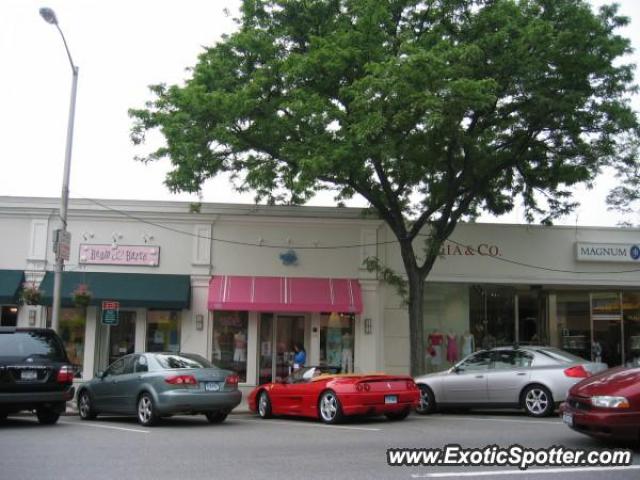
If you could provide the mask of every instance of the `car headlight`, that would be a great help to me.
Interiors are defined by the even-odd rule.
[[[591,398],[591,402],[594,407],[607,408],[629,408],[630,406],[629,402],[625,397],[615,396],[595,396]]]

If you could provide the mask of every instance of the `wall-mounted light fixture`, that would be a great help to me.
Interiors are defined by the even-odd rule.
[[[94,238],[94,234],[95,233],[86,231],[82,233],[82,237],[84,241],[86,241],[91,238],[91,239]]]
[[[145,244],[147,244],[152,241],[154,240],[154,236],[149,234],[145,233],[142,237]]]
[[[29,310],[28,315],[28,320],[29,326],[35,326],[36,324],[36,311],[34,310]]]
[[[204,327],[204,315],[200,314],[196,314],[195,319],[195,324],[196,330],[202,331]]]
[[[370,318],[365,318],[364,321],[364,333],[367,334],[371,334],[372,332],[372,319]]]

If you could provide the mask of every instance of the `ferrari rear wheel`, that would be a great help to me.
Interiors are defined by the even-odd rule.
[[[262,391],[259,395],[258,400],[258,413],[261,418],[266,419],[271,418],[272,414],[271,403],[268,395],[266,391]]]
[[[335,392],[328,390],[323,392],[319,400],[319,411],[321,420],[325,423],[330,424],[334,424],[339,423],[343,420],[344,416],[340,402]]]

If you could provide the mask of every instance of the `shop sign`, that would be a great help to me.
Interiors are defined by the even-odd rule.
[[[640,244],[596,243],[590,243],[576,242],[576,261],[582,261],[605,262],[622,262],[631,263],[640,261]]]
[[[102,301],[102,324],[106,325],[115,326],[119,325],[119,310],[120,306],[119,302],[115,301]]]
[[[115,265],[138,266],[150,266],[155,267],[159,265],[160,246],[145,246],[115,245],[80,244],[79,264],[86,264]]]
[[[440,250],[440,255],[451,256],[482,256],[497,257],[501,255],[500,248],[496,245],[484,243],[480,243],[475,245],[466,245],[445,241]]]

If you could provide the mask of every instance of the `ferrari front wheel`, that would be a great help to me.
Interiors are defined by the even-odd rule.
[[[269,397],[266,391],[262,391],[259,395],[258,400],[258,413],[261,418],[266,419],[270,418],[272,414],[271,404]]]
[[[340,402],[335,392],[329,390],[324,392],[323,392],[319,399],[319,407],[320,419],[327,424],[333,424],[340,423],[344,417]]]

